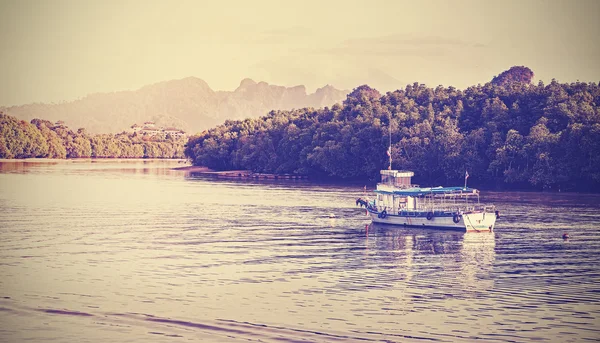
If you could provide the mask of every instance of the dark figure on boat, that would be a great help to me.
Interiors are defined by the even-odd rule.
[[[359,205],[362,207],[368,208],[369,205],[367,201],[363,200],[360,198],[359,197],[356,201],[356,205],[358,206]]]

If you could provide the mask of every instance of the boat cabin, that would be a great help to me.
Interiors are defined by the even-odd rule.
[[[410,171],[386,170],[380,170],[381,181],[377,186],[376,195],[376,207],[381,211],[385,209],[389,213],[398,213],[404,211],[431,212],[439,212],[456,211],[460,206],[463,210],[472,210],[479,202],[479,193],[476,189],[459,187],[433,187],[421,188],[417,185],[411,185],[411,178],[415,174]],[[469,198],[474,198],[474,202],[469,200]]]
[[[378,185],[378,190],[380,186],[388,186],[391,188],[399,188],[401,189],[413,187],[415,185],[411,185],[411,177],[414,176],[414,173],[410,171],[386,170],[380,170],[381,177],[381,181]]]

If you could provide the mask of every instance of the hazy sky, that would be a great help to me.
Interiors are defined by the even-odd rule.
[[[461,88],[488,81],[494,76],[514,65],[526,65],[534,71],[536,80],[548,81],[555,77],[559,82],[584,81],[600,82],[600,1],[525,0],[521,1],[363,1],[259,1],[184,1],[0,0],[0,105],[72,100],[90,93],[137,89],[144,85],[166,80],[195,76],[204,79],[214,90],[234,90],[243,78],[289,86],[305,84],[310,92],[327,84],[340,88],[350,89],[366,83],[384,92],[416,81],[432,86],[443,85]]]

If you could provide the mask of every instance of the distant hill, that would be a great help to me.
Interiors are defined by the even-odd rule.
[[[123,91],[108,93],[95,93],[78,100],[56,104],[37,103],[10,107],[0,107],[0,111],[26,121],[37,118],[53,121],[63,120],[67,126],[75,129],[83,127],[92,133],[114,133],[127,130],[132,124],[153,121],[160,126],[171,126],[184,129],[192,134],[222,123],[228,119],[255,118],[266,114],[271,110],[286,110],[294,108],[309,107],[319,108],[339,103],[344,100],[349,91],[337,89],[328,85],[308,95],[304,86],[286,87],[246,79],[242,80],[239,87],[233,91],[213,91],[204,80],[194,77],[189,77],[184,79],[161,82],[143,87],[134,91]]]

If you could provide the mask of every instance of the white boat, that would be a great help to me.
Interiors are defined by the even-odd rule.
[[[372,222],[412,227],[458,230],[467,232],[478,231],[492,232],[499,214],[494,205],[484,205],[479,202],[479,190],[466,187],[467,172],[465,179],[465,187],[435,187],[423,188],[411,184],[411,177],[415,175],[412,171],[380,170],[381,180],[376,187],[374,200],[358,198],[356,204],[366,207],[367,214],[372,218]]]

